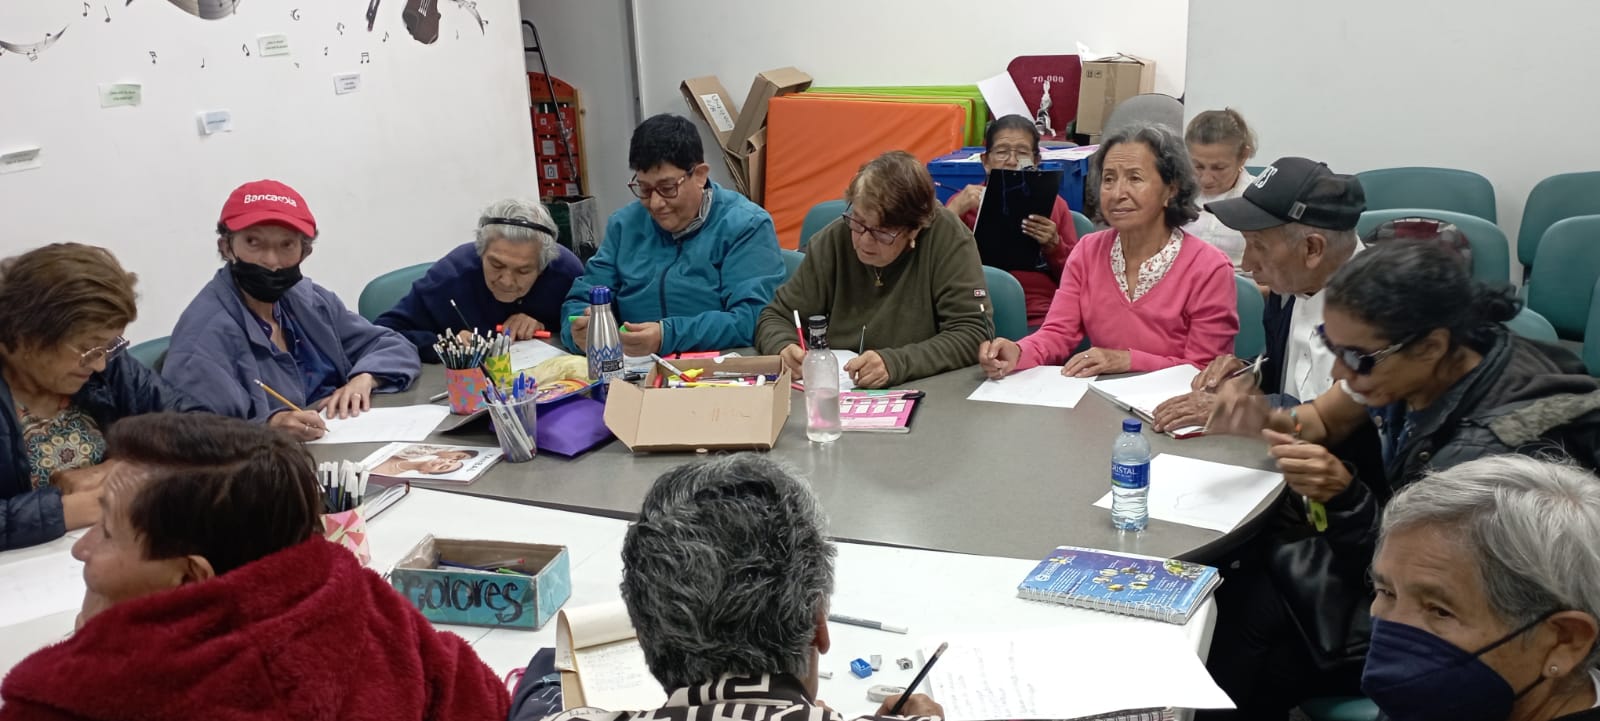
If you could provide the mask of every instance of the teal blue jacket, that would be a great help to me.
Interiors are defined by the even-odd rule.
[[[712,183],[712,202],[702,227],[676,240],[656,223],[638,200],[610,215],[598,253],[589,260],[585,274],[574,282],[562,309],[562,340],[569,349],[576,351],[569,317],[582,314],[589,304],[589,290],[600,284],[613,289],[615,312],[620,323],[662,322],[662,354],[752,346],[758,315],[770,301],[786,273],[770,214],[738,193]]]

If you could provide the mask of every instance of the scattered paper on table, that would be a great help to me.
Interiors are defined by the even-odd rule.
[[[142,101],[142,86],[135,82],[100,85],[100,104],[102,108],[139,106]]]
[[[992,77],[979,81],[977,85],[984,100],[995,119],[1014,114],[1032,118],[1033,114],[1018,90],[1014,81],[1008,72],[1003,72]]]
[[[1265,499],[1278,493],[1284,482],[1280,473],[1211,462],[1162,453],[1151,460],[1148,505],[1150,518],[1228,533],[1233,530]],[[1108,509],[1111,505],[1111,493],[1107,493],[1093,505]]]
[[[1065,408],[1074,408],[1088,390],[1094,378],[1070,378],[1061,375],[1062,366],[1039,366],[1007,376],[1000,380],[987,380],[968,396],[969,400]]]
[[[8,151],[0,155],[0,175],[34,169],[42,166],[41,153],[41,148],[37,146]]]
[[[14,625],[80,608],[84,597],[83,563],[72,557],[70,550],[63,550],[56,553],[8,563],[0,563],[0,626]]]
[[[451,412],[448,406],[428,404],[412,406],[373,408],[355,418],[339,419],[326,419],[328,431],[324,437],[308,443],[323,444],[371,443],[400,441],[417,442],[425,440]]]
[[[949,647],[927,678],[929,694],[944,707],[947,721],[976,721],[984,719],[1059,719],[1082,718],[1135,709],[1156,708],[1232,709],[1235,705],[1216,684],[1198,658],[1182,627],[1149,621],[1076,625],[1068,629],[1045,629],[947,638]]]
[[[549,359],[569,355],[564,349],[542,340],[530,340],[512,343],[510,347],[511,367],[514,372],[529,369]]]

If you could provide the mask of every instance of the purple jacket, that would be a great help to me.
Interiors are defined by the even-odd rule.
[[[309,407],[321,398],[306,398],[303,377],[291,354],[276,350],[246,306],[226,266],[204,287],[183,313],[174,330],[162,374],[165,380],[210,411],[261,423],[285,407],[254,384],[257,378],[301,407]],[[305,278],[278,301],[299,324],[303,337],[328,356],[343,379],[369,372],[379,381],[378,392],[395,392],[409,388],[421,371],[415,346],[397,332],[374,325],[347,308],[333,293]]]

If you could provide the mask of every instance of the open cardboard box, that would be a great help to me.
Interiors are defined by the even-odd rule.
[[[571,595],[570,558],[566,546],[482,540],[441,539],[427,534],[388,574],[391,585],[433,623],[539,629],[554,616]],[[437,566],[440,559],[471,566],[516,557],[525,561],[512,569],[529,575],[499,573],[495,571]]]
[[[640,386],[614,380],[609,387],[604,416],[607,427],[633,451],[685,451],[733,449],[746,450],[771,450],[790,413],[791,377],[778,355],[713,359],[682,359],[670,361],[681,370],[728,371],[778,375],[777,382],[759,386],[679,388],[653,388],[661,368],[653,365]]]
[[[688,79],[681,83],[680,89],[686,102],[711,129],[722,148],[725,162],[738,190],[759,205],[764,199],[765,132],[769,105],[773,97],[806,90],[812,83],[812,77],[792,66],[758,73],[741,108],[714,75]]]

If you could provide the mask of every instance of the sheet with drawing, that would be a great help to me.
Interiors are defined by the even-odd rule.
[[[1284,484],[1282,474],[1166,454],[1151,459],[1148,504],[1150,518],[1228,533],[1237,527],[1263,500],[1278,493]],[[1093,505],[1110,509],[1111,496],[1109,492]]]
[[[425,440],[451,412],[447,405],[429,405],[373,408],[354,418],[340,419],[325,419],[329,432],[322,438],[308,443],[316,444],[332,444],[386,442],[419,442]]]
[[[48,554],[0,564],[0,626],[9,626],[76,609],[81,605],[85,591],[82,575],[83,563],[73,558],[69,548]]]

